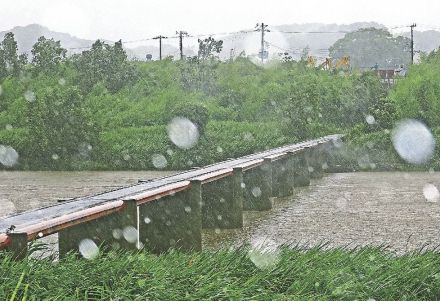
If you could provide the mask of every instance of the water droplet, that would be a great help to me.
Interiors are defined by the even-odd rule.
[[[188,166],[192,166],[193,165],[193,161],[192,160],[188,160],[187,163]]]
[[[328,164],[326,163],[328,162],[324,162],[322,165],[322,169],[325,170],[329,168]]]
[[[128,161],[132,158],[131,157],[129,154],[124,154],[123,156],[123,160]]]
[[[17,152],[10,146],[8,146],[0,145],[0,163],[5,166],[7,167],[11,167],[18,163],[17,162],[19,157],[19,156]]]
[[[254,138],[252,134],[253,133],[246,132],[248,133],[244,133],[244,140],[248,141],[252,141]]]
[[[308,123],[311,123],[312,121],[313,120],[309,117],[306,119]]]
[[[366,122],[371,125],[375,124],[376,122],[374,116],[370,115],[367,115],[365,118]]]
[[[219,202],[220,200],[220,203],[225,203],[226,200],[224,198],[220,198]]]
[[[252,243],[252,249],[248,252],[248,256],[250,260],[254,263],[254,265],[260,269],[266,269],[271,268],[276,266],[279,261],[279,252],[277,248],[275,243],[271,240],[258,239]]]
[[[189,120],[190,119],[180,117],[176,117],[168,124],[167,129],[168,135],[170,139],[174,144],[180,148],[184,149],[188,149],[194,146],[197,142],[199,137],[199,133],[196,125]]]
[[[251,190],[253,196],[257,198],[261,196],[262,192],[260,188],[261,187],[256,187],[252,188],[252,192]]]
[[[58,82],[60,86],[61,84],[63,87],[66,83],[66,80],[64,78],[60,78]]]
[[[99,249],[98,247],[93,240],[89,239],[83,239],[79,244],[79,251],[81,255],[85,258],[90,260],[96,258],[99,254]]]
[[[431,132],[422,122],[414,120],[404,120],[393,130],[392,141],[395,149],[402,159],[410,163],[417,164],[423,164],[430,160],[433,154],[435,146],[435,141]]]
[[[120,229],[113,229],[112,234],[114,238],[118,240],[122,238],[123,236],[123,231]]]
[[[423,188],[423,194],[425,198],[428,202],[438,202],[440,198],[440,193],[436,186],[432,184],[425,184]]]
[[[222,231],[218,228],[217,228],[213,231],[217,234],[220,234],[221,232]]]
[[[138,234],[137,229],[132,226],[128,226],[123,229],[123,236],[126,241],[130,243],[136,243],[137,241]]]
[[[14,127],[10,124],[6,124],[5,127],[6,130],[12,130],[13,128]]]
[[[246,186],[247,185],[243,182],[240,184],[241,188],[245,188]]]
[[[24,94],[25,99],[29,102],[34,102],[36,98],[35,93],[29,90],[27,90]]]
[[[191,211],[191,207],[187,206],[184,208],[184,209],[186,213],[190,213]]]
[[[308,166],[308,170],[310,173],[314,172],[314,168],[312,166]]]
[[[174,150],[168,149],[167,149],[166,153],[170,156],[172,156],[174,152],[172,151]]]
[[[144,223],[147,224],[151,223],[151,219],[149,217],[145,217],[144,219]]]
[[[320,113],[318,113],[318,117],[321,118],[324,116]]]
[[[39,238],[41,238],[45,235],[41,232],[39,232],[38,235]]]
[[[222,220],[222,216],[221,215],[217,215],[217,220],[220,220],[218,221]]]
[[[337,200],[336,198],[335,204],[337,208],[341,209],[345,209],[347,205],[347,200],[344,198],[338,198]]]
[[[53,160],[58,160],[59,158],[60,157],[56,154],[54,154],[51,156]]]
[[[139,250],[143,249],[144,245],[142,242],[138,242],[137,244],[136,242],[136,248]]]
[[[224,152],[223,151],[223,150],[219,145],[217,148],[217,152],[220,153]]]
[[[167,160],[164,155],[158,154],[154,154],[152,157],[152,162],[155,168],[160,169],[162,169],[166,167],[167,165]]]
[[[165,225],[166,223],[166,226],[171,226],[172,225],[171,221],[167,220],[169,221],[166,221]]]

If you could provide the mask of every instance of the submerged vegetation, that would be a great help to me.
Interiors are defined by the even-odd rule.
[[[341,249],[325,250],[318,247],[307,251],[295,248],[281,250],[273,264],[261,266],[255,261],[259,259],[246,250],[207,252],[185,254],[174,251],[158,256],[141,253],[122,254],[112,253],[101,255],[92,260],[79,260],[73,254],[57,262],[30,259],[16,263],[6,256],[0,257],[0,300],[7,300],[264,300],[436,300],[440,294],[440,258],[436,252],[415,253],[396,257],[376,248],[364,248],[350,251]]]
[[[169,59],[149,62],[129,61],[120,41],[112,45],[97,40],[89,50],[68,58],[58,42],[41,37],[33,48],[30,62],[18,54],[13,35],[6,35],[0,47],[0,144],[12,147],[19,156],[16,164],[2,164],[17,169],[157,169],[152,158],[159,155],[166,160],[159,167],[169,169],[184,169],[254,152],[283,144],[334,133],[348,134],[349,147],[338,160],[347,160],[353,169],[366,168],[406,168],[396,154],[391,144],[390,133],[397,122],[405,118],[413,118],[423,121],[438,135],[440,108],[438,104],[440,65],[438,52],[426,56],[420,64],[412,67],[407,77],[400,80],[389,93],[374,73],[342,70],[323,70],[308,66],[305,60],[297,61],[286,58],[266,66],[258,66],[242,55],[224,63],[215,56],[223,45],[212,38],[200,41],[200,55],[180,61]],[[178,147],[169,136],[169,126],[175,117],[186,118],[197,128],[197,141],[189,147]],[[360,166],[357,158],[365,152],[372,164]],[[436,153],[435,164],[440,159]],[[175,133],[181,136],[188,133]]]

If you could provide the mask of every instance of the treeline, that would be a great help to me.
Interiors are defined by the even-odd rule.
[[[199,55],[180,61],[174,61],[170,58],[161,61],[147,62],[129,61],[120,41],[113,45],[97,40],[90,49],[69,58],[59,42],[41,37],[33,47],[31,59],[17,54],[17,45],[12,34],[7,34],[0,48],[0,144],[12,146],[20,156],[15,169],[149,169],[156,168],[152,158],[161,154],[167,161],[159,168],[182,169],[202,165],[288,143],[332,133],[358,132],[365,133],[391,128],[400,111],[399,92],[394,90],[390,97],[376,76],[371,73],[346,74],[339,70],[325,71],[307,67],[306,61],[296,61],[286,58],[268,66],[257,66],[244,56],[222,63],[217,56],[222,48],[222,42],[210,38],[199,41]],[[196,145],[189,149],[179,148],[168,137],[167,126],[174,117],[186,117],[197,126],[200,136]],[[412,75],[397,86],[400,91],[412,79]],[[374,125],[367,124],[365,118],[371,115],[375,117]],[[410,71],[415,74],[426,64],[432,64],[428,61]]]

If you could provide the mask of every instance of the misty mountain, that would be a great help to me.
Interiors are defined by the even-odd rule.
[[[374,22],[359,22],[345,25],[316,23],[298,24],[269,25],[270,32],[265,33],[265,46],[271,56],[276,56],[280,53],[288,52],[295,59],[299,58],[304,48],[308,47],[310,54],[319,58],[328,57],[328,49],[338,40],[344,37],[345,33],[355,31],[361,28],[385,28],[384,25]],[[61,45],[68,50],[68,54],[78,53],[91,46],[94,41],[75,37],[67,33],[56,32],[37,24],[31,24],[26,26],[17,26],[9,30],[0,32],[0,40],[8,32],[13,32],[17,41],[20,53],[31,53],[32,46],[40,36],[61,41]],[[215,36],[214,38],[223,40],[223,50],[219,57],[226,59],[232,56],[237,56],[243,52],[247,55],[256,56],[260,50],[261,32],[251,32],[247,31],[223,36]],[[415,31],[415,48],[422,51],[429,52],[440,47],[440,32],[432,30],[423,32]],[[132,48],[128,43],[125,48],[129,58],[134,59],[145,60],[147,54],[151,54],[154,60],[159,58],[159,47],[151,45],[139,45]],[[170,56],[179,57],[179,50],[176,44],[164,41],[163,46],[163,57]],[[193,43],[184,47],[184,54],[188,56],[197,55],[197,45]],[[409,38],[409,31],[401,34]]]
[[[414,31],[414,47],[416,51],[421,51],[429,53],[430,52],[439,48],[440,46],[440,33],[439,31],[431,30],[427,30],[429,31],[424,31],[422,32],[418,31]],[[406,32],[402,34],[405,37],[410,37],[410,32]]]
[[[57,41],[60,40],[62,47],[66,48],[70,54],[80,52],[84,49],[68,49],[71,48],[78,48],[87,47],[91,45],[94,41],[78,38],[73,36],[67,33],[63,33],[52,31],[46,27],[36,24],[31,24],[26,26],[17,26],[9,30],[0,32],[0,39],[2,40],[4,36],[7,32],[13,32],[18,45],[18,49],[19,53],[26,53],[30,56],[32,47],[37,41],[39,37],[44,36],[47,38],[52,38]]]

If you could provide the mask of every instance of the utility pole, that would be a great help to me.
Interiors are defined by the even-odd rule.
[[[414,29],[416,26],[415,22],[414,24],[410,25],[411,31],[411,64],[415,63],[414,62]]]
[[[167,39],[167,37],[160,35],[159,36],[152,38],[155,39],[159,39],[159,60],[162,60],[162,39]]]
[[[176,31],[176,34],[180,35],[179,36],[179,43],[180,55],[180,59],[183,60],[183,38],[184,36],[188,36],[188,33],[184,31]]]
[[[258,22],[256,26],[256,31],[261,31],[261,47],[259,55],[260,55],[261,59],[261,63],[264,63],[264,59],[267,55],[267,53],[265,50],[265,39],[264,41],[265,32],[269,32],[271,31],[265,28],[269,27],[263,23],[259,24]]]

